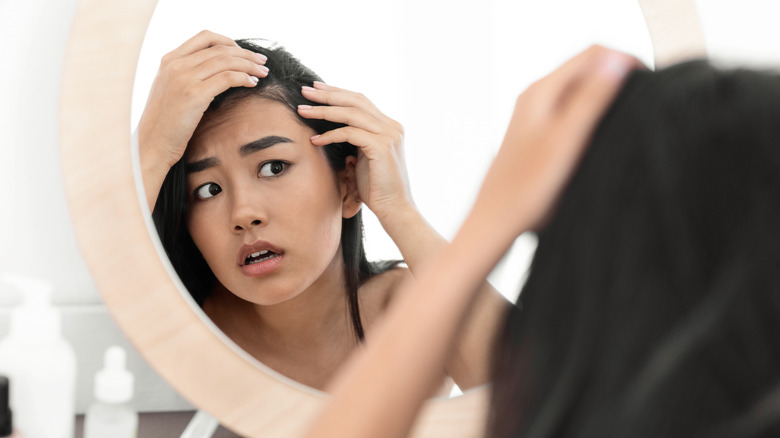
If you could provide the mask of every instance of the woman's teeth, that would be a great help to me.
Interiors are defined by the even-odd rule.
[[[263,250],[250,254],[245,260],[245,264],[248,265],[260,262],[278,256],[278,254],[268,250]]]

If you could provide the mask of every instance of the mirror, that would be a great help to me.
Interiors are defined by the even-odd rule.
[[[413,196],[422,215],[445,237],[451,238],[470,205],[484,173],[501,139],[515,96],[531,82],[590,43],[599,42],[631,51],[651,63],[652,49],[639,4],[604,0],[593,6],[567,1],[568,13],[558,14],[559,5],[515,4],[511,2],[493,1],[474,9],[471,2],[387,2],[366,7],[352,0],[329,1],[327,9],[316,3],[252,2],[236,0],[225,3],[161,0],[155,8],[142,48],[134,88],[131,128],[137,125],[162,57],[204,28],[233,38],[258,37],[278,41],[331,84],[366,94],[381,111],[405,125],[407,162]],[[242,312],[237,305],[228,318],[219,319],[213,306],[203,306],[216,325],[243,349],[276,370],[299,381],[322,390],[316,379],[286,371],[280,361],[267,357],[257,341],[247,339],[248,327],[235,328]],[[403,258],[370,209],[362,208],[366,229],[366,245],[369,261]],[[513,300],[518,289],[518,274],[534,249],[531,237],[519,241],[510,269],[496,273],[490,281]],[[551,41],[545,47],[516,43],[537,39]],[[599,9],[612,9],[612,14],[592,14]],[[585,14],[594,15],[594,21],[578,19]],[[187,20],[180,19],[181,10],[187,10]],[[559,35],[562,28],[568,30],[564,38]],[[539,25],[559,21],[557,26]],[[235,299],[229,303],[249,304]],[[347,313],[339,308],[338,317]],[[535,59],[532,66],[524,60]]]
[[[137,191],[129,135],[131,93],[137,58],[154,5],[154,1],[138,1],[118,6],[104,0],[85,0],[80,3],[74,19],[63,71],[60,116],[63,176],[74,227],[82,252],[107,307],[118,324],[141,354],[174,388],[195,405],[217,417],[227,427],[244,436],[294,437],[323,402],[325,395],[289,381],[232,348],[196,311],[180,292],[178,283],[169,275],[169,266],[160,259]],[[462,397],[429,403],[416,429],[418,436],[476,436],[483,420],[486,391],[477,391]]]
[[[149,363],[189,401],[219,418],[224,425],[244,436],[294,436],[323,403],[326,395],[290,381],[237,350],[202,315],[180,291],[180,284],[170,276],[170,264],[157,256],[158,251],[136,183],[138,172],[130,143],[132,87],[144,34],[155,6],[154,0],[140,0],[119,5],[103,0],[83,0],[77,9],[64,67],[60,114],[64,181],[76,234],[94,279],[115,320]],[[525,86],[586,44],[572,44],[574,28],[583,21],[576,2],[567,3],[567,14],[551,9],[547,16],[533,15],[532,6],[493,2],[488,17],[513,29],[521,29],[514,17],[528,25],[538,22],[553,22],[567,25],[526,37],[491,37],[493,61],[498,63],[497,71],[525,76],[501,76],[494,82],[484,81],[503,100],[495,105],[497,114],[508,116],[514,96]],[[412,436],[443,437],[479,436],[486,412],[487,390],[477,390],[455,398],[428,402]],[[395,114],[390,107],[386,111],[407,124],[407,159],[414,188],[431,179],[425,160],[415,158],[409,144],[430,144],[425,134],[416,134],[414,110],[427,116],[427,109],[410,107]],[[451,171],[449,179],[473,171],[469,192],[452,194],[466,209],[481,174],[492,151],[476,159],[470,154],[452,154],[464,164],[440,164]],[[430,203],[443,195],[435,190],[428,195],[414,195],[425,216],[446,236],[451,235],[457,225],[440,225],[440,218],[452,215],[452,208],[442,212]],[[435,88],[439,102],[449,102],[447,91],[460,89],[462,82],[458,76],[445,76],[446,86]],[[499,144],[479,135],[491,127],[474,125],[470,133],[484,145]],[[462,29],[455,40],[484,48],[482,39],[463,35]],[[650,45],[644,41],[645,54],[611,43],[648,61]],[[454,6],[447,3],[430,16],[433,23]],[[537,41],[548,38],[550,45],[515,45],[516,41]],[[416,14],[420,5],[410,2],[400,12]],[[635,22],[628,31],[646,35],[643,24]],[[461,18],[471,18],[467,3],[460,3]],[[307,61],[327,77],[329,73],[312,61]],[[177,44],[193,32],[187,32],[175,38]],[[551,54],[556,43],[565,50]],[[430,26],[422,18],[415,26]],[[426,55],[418,54],[418,61],[427,61]],[[555,34],[566,28],[565,38]],[[367,86],[361,92],[372,95]],[[581,41],[594,42],[594,38],[585,38]],[[590,28],[605,29],[591,23]]]

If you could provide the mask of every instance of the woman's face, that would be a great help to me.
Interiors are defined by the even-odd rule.
[[[294,298],[314,285],[341,285],[343,276],[340,243],[342,215],[351,216],[342,207],[350,187],[343,171],[336,175],[330,166],[323,150],[309,143],[314,130],[305,125],[283,104],[259,98],[248,98],[203,119],[184,155],[187,171],[188,210],[187,225],[192,238],[220,283],[240,298],[260,305],[272,305]]]

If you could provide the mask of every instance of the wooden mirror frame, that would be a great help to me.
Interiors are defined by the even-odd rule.
[[[79,246],[106,306],[121,329],[146,361],[177,391],[195,406],[212,414],[226,427],[243,436],[254,437],[294,437],[322,405],[327,395],[286,379],[231,347],[230,343],[207,323],[195,305],[185,297],[156,249],[156,239],[151,234],[136,183],[130,134],[130,116],[133,81],[143,39],[157,0],[137,0],[119,3],[106,0],[82,0],[77,7],[64,62],[60,106],[60,132],[63,173],[68,204]],[[420,437],[476,437],[481,435],[487,401],[487,389],[479,389],[460,397],[428,401],[412,436]]]
[[[60,136],[64,183],[73,224],[81,251],[105,303],[120,328],[148,363],[188,401],[216,417],[225,426],[245,437],[292,437],[297,435],[326,400],[327,395],[286,379],[239,351],[204,319],[202,312],[182,292],[180,283],[170,275],[169,267],[157,252],[158,242],[149,229],[149,213],[139,192],[135,174],[130,122],[132,88],[142,42],[157,0],[118,2],[106,0],[81,0],[76,10],[63,68],[60,102]],[[414,437],[464,438],[481,436],[486,416],[488,390],[482,387],[455,398],[430,400],[425,406],[412,433]],[[655,47],[655,59],[672,59],[674,50],[681,47],[704,50],[700,27],[688,30],[687,46],[681,42],[679,29],[669,25],[668,4],[678,9],[692,1],[640,0]],[[652,15],[666,7],[667,12]]]

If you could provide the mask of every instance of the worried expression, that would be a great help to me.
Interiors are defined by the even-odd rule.
[[[354,161],[349,156],[345,170],[336,173],[329,164],[323,149],[312,145],[309,138],[316,132],[304,124],[284,104],[260,98],[247,98],[204,118],[198,127],[185,153],[188,200],[187,226],[194,242],[218,280],[225,288],[244,300],[263,305],[273,305],[295,298],[314,287],[331,287],[343,284],[343,267],[340,244],[342,218],[354,216],[361,206],[355,204]]]

